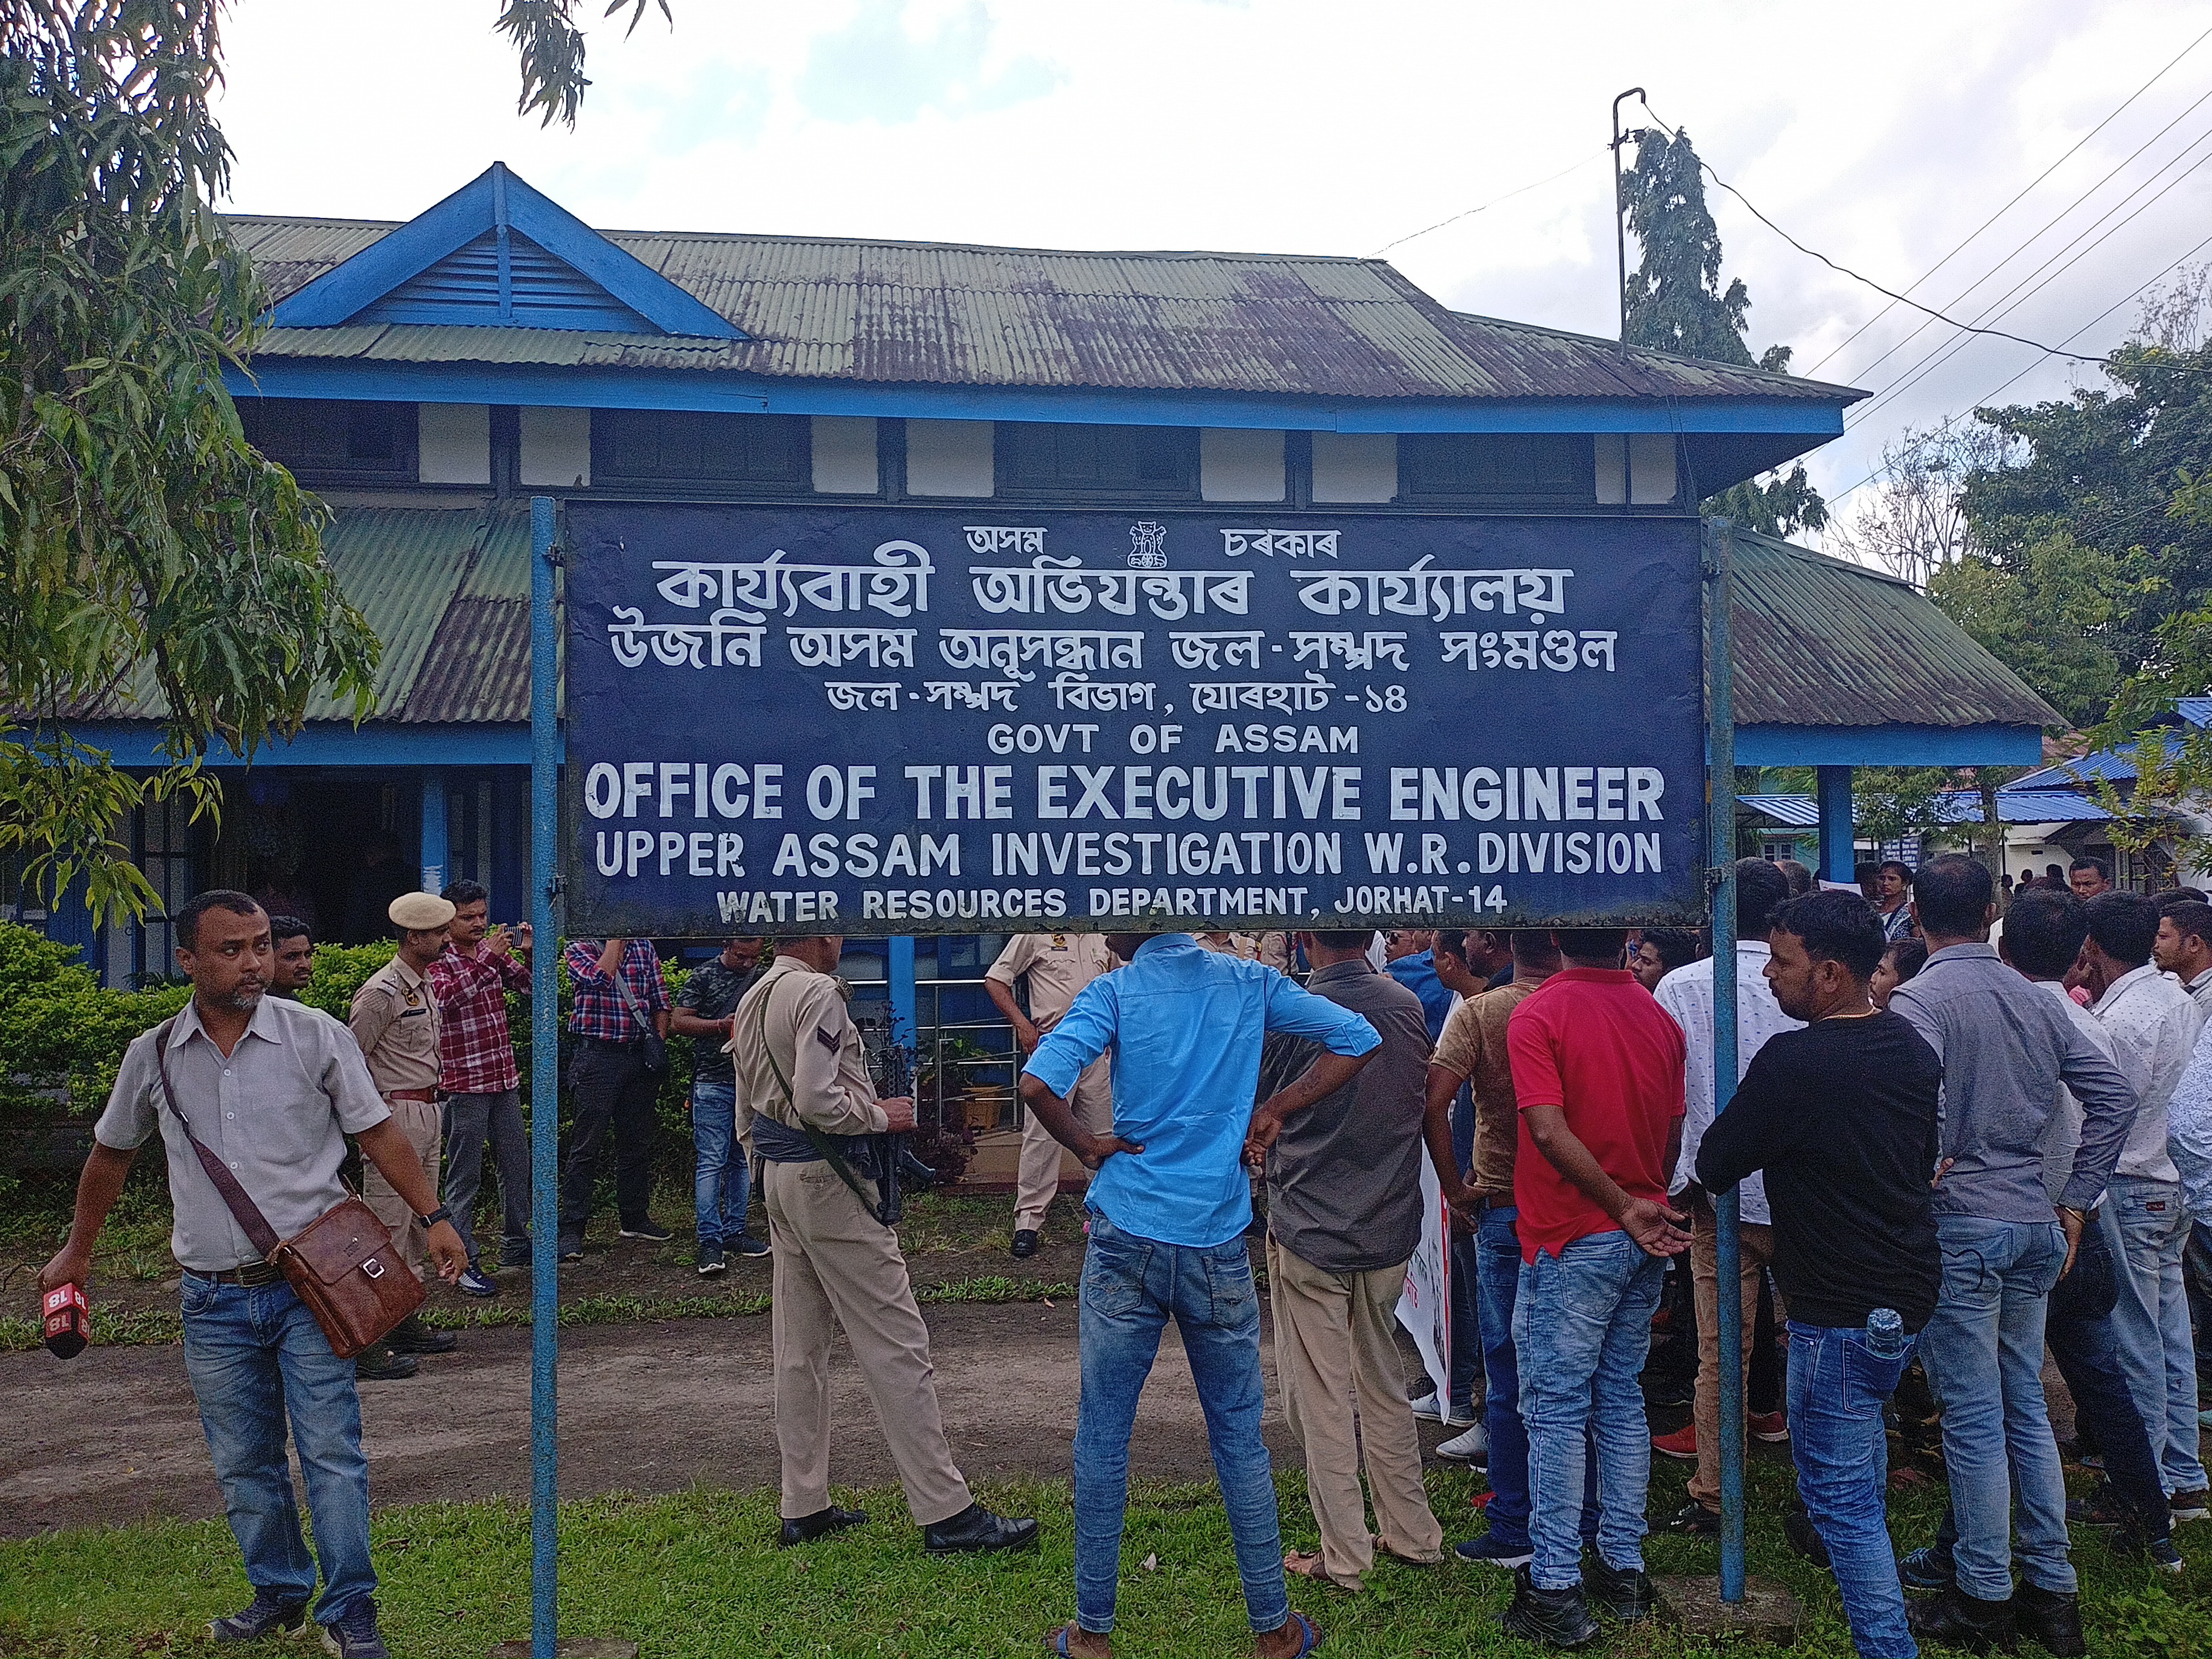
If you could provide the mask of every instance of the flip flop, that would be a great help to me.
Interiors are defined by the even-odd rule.
[[[1425,1561],[1407,1556],[1391,1549],[1385,1540],[1379,1534],[1371,1534],[1371,1546],[1376,1552],[1401,1565],[1416,1569],[1428,1569],[1442,1565],[1442,1558],[1433,1561]]]
[[[1316,1552],[1292,1551],[1285,1553],[1283,1559],[1284,1569],[1287,1574],[1334,1585],[1334,1582],[1326,1571],[1323,1557]]]
[[[1071,1659],[1071,1632],[1075,1628],[1072,1622],[1059,1626],[1044,1638],[1044,1646],[1047,1651],[1060,1656],[1062,1659]]]
[[[1291,1616],[1298,1620],[1302,1634],[1302,1644],[1292,1659],[1304,1659],[1304,1656],[1313,1653],[1322,1643],[1322,1632],[1308,1616],[1293,1610]]]

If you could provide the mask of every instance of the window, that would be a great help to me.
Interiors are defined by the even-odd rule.
[[[802,416],[630,410],[594,410],[591,422],[591,475],[595,485],[676,488],[722,494],[811,493],[811,464],[807,418]]]
[[[997,423],[997,478],[1000,495],[1152,502],[1198,499],[1199,441],[1196,428],[1164,427],[1071,425],[1002,422]]]
[[[404,403],[245,398],[237,402],[246,435],[264,454],[301,476],[369,482],[416,482],[418,414],[415,404]]]
[[[1502,501],[1573,504],[1592,503],[1595,497],[1595,453],[1589,435],[1568,434],[1408,434],[1399,438],[1401,500],[1410,504],[1451,504]]]

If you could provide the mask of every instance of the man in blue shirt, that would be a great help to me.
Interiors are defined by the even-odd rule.
[[[1456,993],[1442,980],[1434,956],[1434,933],[1408,930],[1385,934],[1385,972],[1419,998],[1432,1047],[1440,1038],[1443,1027],[1455,1004]]]
[[[1109,1652],[1127,1492],[1128,1440],[1166,1319],[1176,1318],[1203,1406],[1258,1652],[1274,1659],[1310,1652],[1320,1633],[1288,1607],[1273,1474],[1260,1429],[1262,1405],[1259,1309],[1244,1234],[1252,1213],[1243,1158],[1248,1133],[1264,1148],[1284,1120],[1347,1084],[1381,1042],[1365,1018],[1305,991],[1274,969],[1203,950],[1189,934],[1109,934],[1108,943],[1130,966],[1089,984],[1030,1057],[1021,1081],[1024,1103],[1096,1174],[1085,1199],[1091,1219],[1079,1301],[1082,1382],[1075,1446],[1077,1620],[1052,1638],[1056,1651],[1097,1656]],[[1310,1038],[1326,1050],[1298,1079],[1253,1109],[1264,1037],[1276,1030]],[[1113,1133],[1094,1136],[1080,1128],[1065,1097],[1085,1066],[1113,1052]]]

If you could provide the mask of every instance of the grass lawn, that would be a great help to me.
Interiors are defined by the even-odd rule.
[[[895,1490],[854,1494],[874,1518],[870,1526],[799,1551],[774,1548],[775,1494],[703,1489],[659,1498],[600,1497],[563,1506],[563,1632],[631,1638],[647,1656],[1036,1654],[1043,1631],[1073,1613],[1072,1520],[1065,1483],[994,1487],[982,1495],[997,1508],[1044,1519],[1042,1550],[1010,1558],[926,1559]],[[204,1622],[249,1598],[234,1544],[221,1522],[87,1530],[0,1545],[0,1655],[116,1655],[208,1651]],[[401,1656],[478,1655],[529,1632],[527,1508],[489,1502],[380,1511],[374,1528],[385,1630]],[[1250,1651],[1224,1519],[1211,1485],[1147,1486],[1133,1492],[1123,1559],[1119,1644],[1128,1653],[1217,1656]],[[1518,1654],[1496,1623],[1510,1589],[1504,1574],[1455,1565],[1423,1571],[1384,1562],[1358,1597],[1293,1580],[1292,1601],[1323,1626],[1333,1655]],[[2180,1529],[2191,1571],[2177,1581],[2117,1559],[2092,1534],[2076,1534],[2092,1650],[2096,1654],[2212,1656],[2212,1524]],[[1842,1656],[1852,1652],[1832,1583],[1787,1551],[1777,1520],[1790,1486],[1785,1466],[1763,1459],[1753,1467],[1752,1569],[1788,1583],[1809,1614],[1796,1655]],[[1434,1469],[1429,1491],[1449,1540],[1479,1530],[1468,1504],[1480,1478]],[[1674,1629],[1610,1630],[1595,1651],[1662,1656],[1708,1651]],[[1907,1547],[1931,1535],[1942,1498],[1939,1488],[1903,1498],[1893,1511],[1896,1536]],[[1649,1546],[1655,1571],[1711,1571],[1711,1547],[1664,1537]],[[1286,1544],[1316,1541],[1300,1476],[1280,1478]],[[1656,1470],[1653,1514],[1680,1503],[1681,1471]]]

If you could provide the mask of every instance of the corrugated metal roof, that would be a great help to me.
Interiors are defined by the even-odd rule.
[[[1738,532],[1735,537],[1734,635],[1736,723],[1808,726],[2063,725],[2063,717],[1911,585],[1873,569],[1820,555],[1776,538]]]
[[[1623,354],[1613,342],[1449,311],[1381,259],[1243,253],[1051,251],[922,243],[697,234],[609,232],[602,234],[752,337],[745,341],[689,341],[540,328],[280,329],[258,349],[261,356],[719,369],[769,376],[883,383],[1246,392],[1364,398],[1788,398],[1833,405],[1866,395],[1848,388],[1639,349]],[[281,300],[395,228],[326,220],[240,216],[228,222]]]
[[[517,504],[489,514],[483,534],[451,605],[439,620],[420,673],[406,696],[398,718],[407,724],[522,722],[530,719],[529,520]]]
[[[2081,796],[2062,792],[2008,788],[1998,791],[1998,822],[2008,824],[2104,821],[2110,816],[2100,806]],[[1816,799],[1811,795],[1762,793],[1738,796],[1739,805],[1780,826],[1794,829],[1817,829],[1820,823]],[[1982,805],[1977,792],[1947,792],[1938,799],[1944,821],[1954,823],[1978,823],[1983,821]]]
[[[2089,780],[2101,780],[2116,783],[2133,781],[2138,775],[2134,744],[2101,750],[2039,769],[2015,781],[2014,787],[2069,789],[2083,787]],[[2163,734],[2164,747],[2169,756],[2180,747],[2181,736],[2169,730]]]

